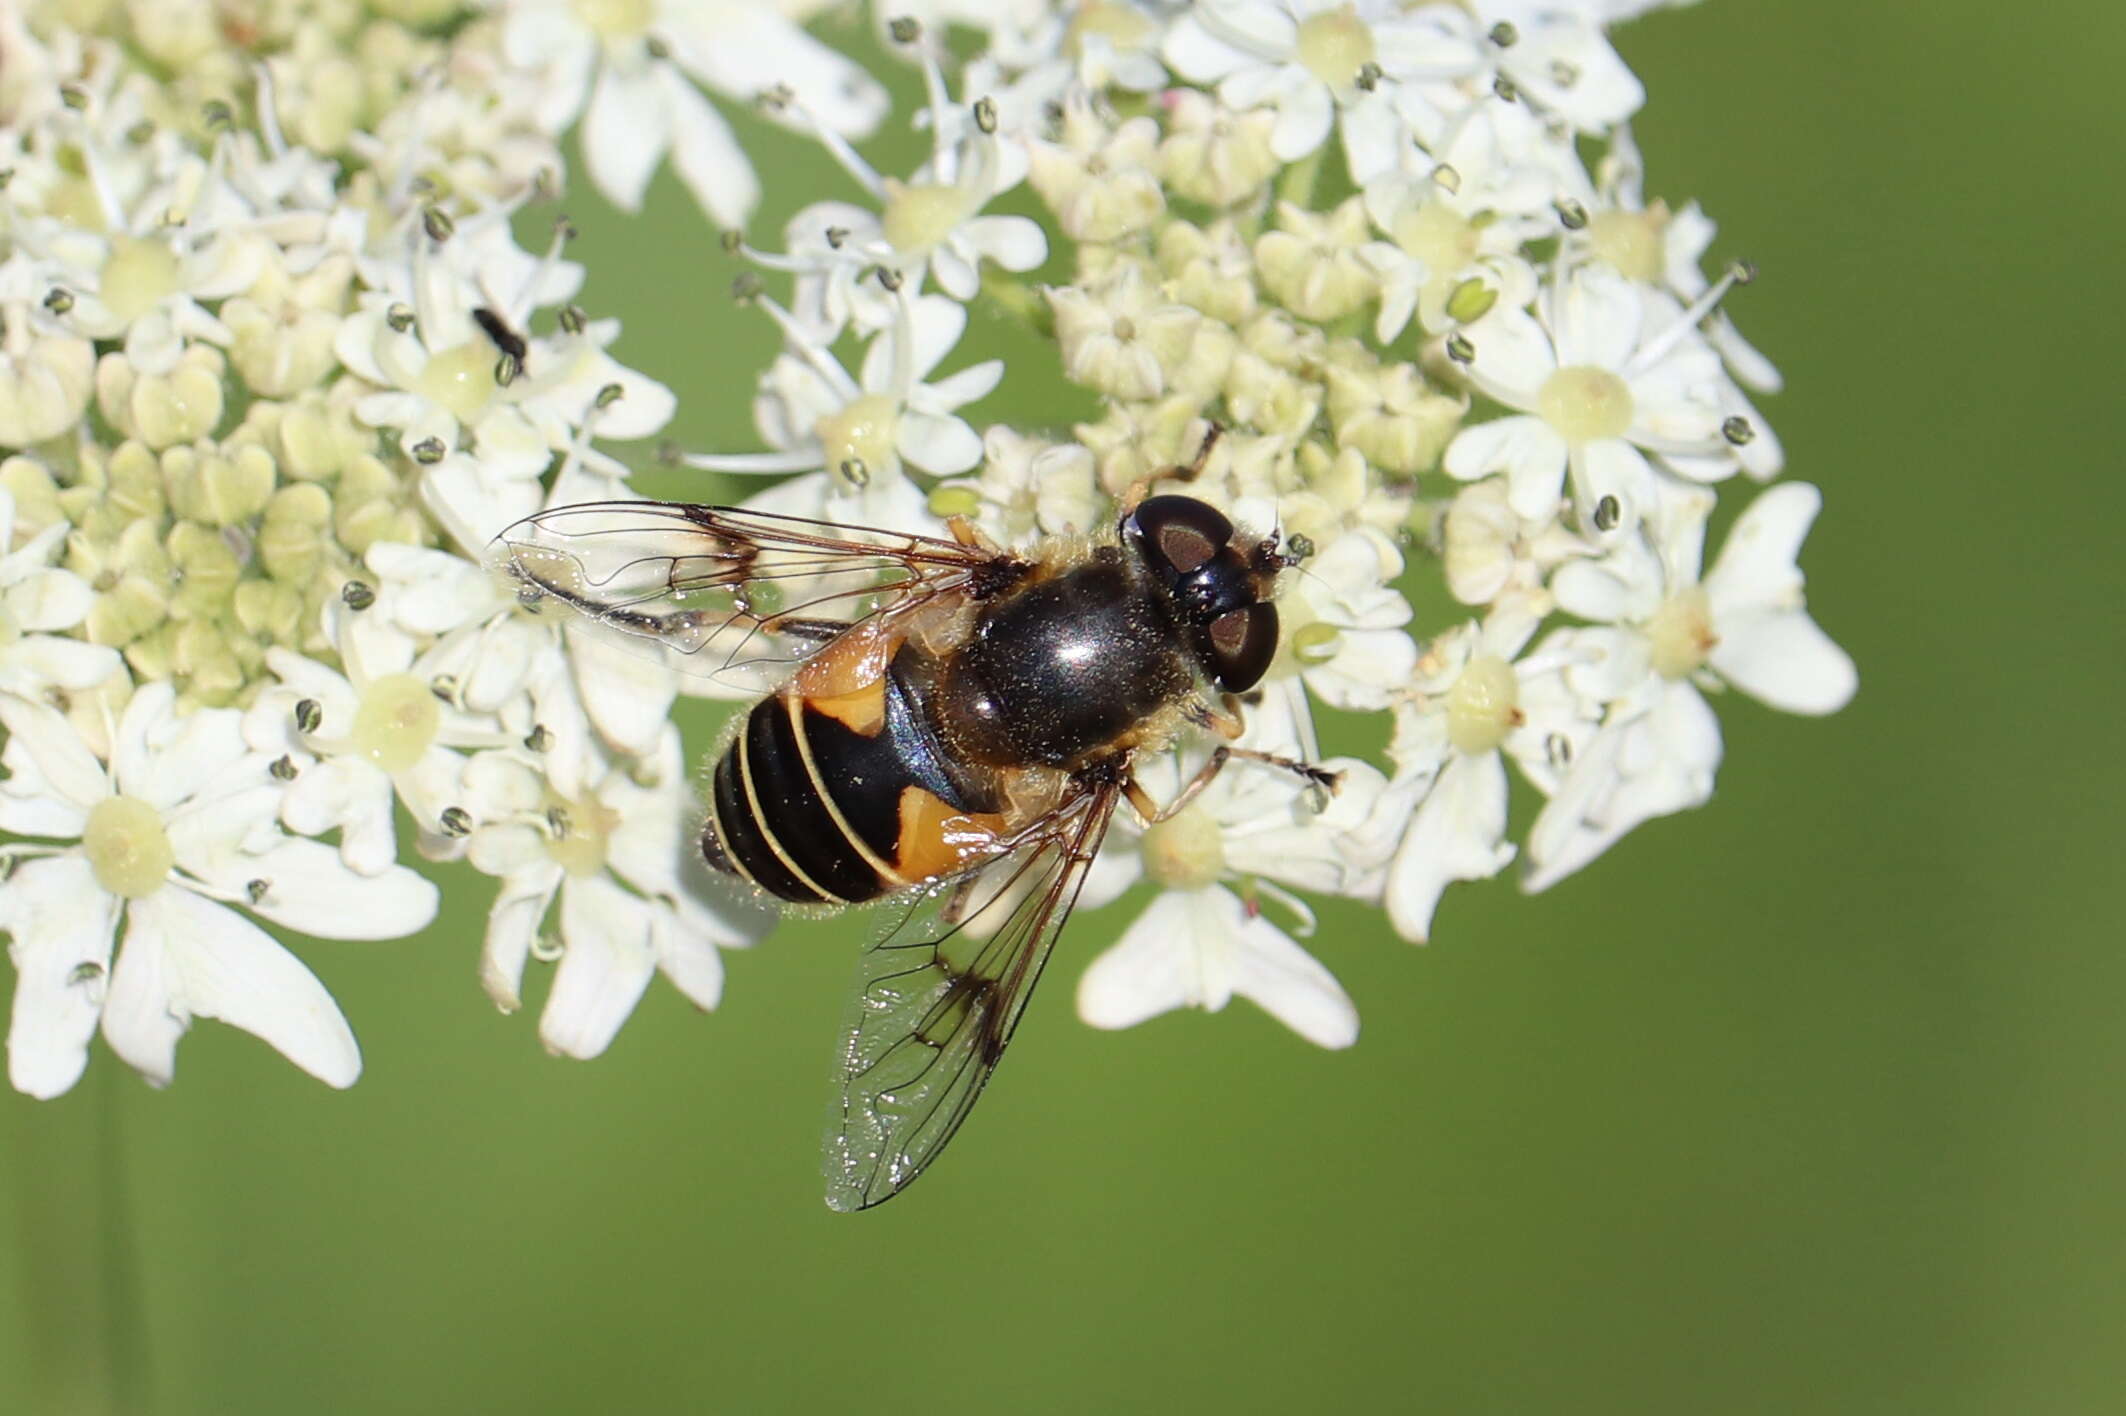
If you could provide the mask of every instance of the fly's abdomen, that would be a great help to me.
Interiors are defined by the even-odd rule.
[[[828,905],[859,903],[908,885],[959,873],[995,853],[1005,822],[989,802],[973,801],[945,770],[940,749],[897,666],[888,666],[881,676],[851,692],[823,696],[792,685],[755,705],[713,771],[711,812],[701,840],[707,862],[790,902]]]

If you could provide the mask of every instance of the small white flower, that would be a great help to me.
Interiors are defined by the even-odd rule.
[[[1449,83],[1481,71],[1486,60],[1482,42],[1453,6],[1427,5],[1411,10],[1385,0],[1204,0],[1173,24],[1163,48],[1164,57],[1176,72],[1198,82],[1217,84],[1220,99],[1235,110],[1270,104],[1280,115],[1270,143],[1276,156],[1287,164],[1316,152],[1341,114],[1344,152],[1352,180],[1362,185],[1397,164],[1409,122],[1400,109],[1401,90],[1423,79]]]
[[[984,433],[985,457],[978,477],[941,484],[928,499],[933,513],[972,515],[980,529],[1001,546],[1022,546],[1042,535],[1087,535],[1104,517],[1104,498],[1098,489],[1092,453],[1078,443],[1052,444],[999,425]]]
[[[476,821],[467,856],[475,867],[502,880],[489,919],[481,964],[482,983],[499,1008],[511,1012],[520,1005],[522,976],[545,919],[559,897],[560,964],[538,1027],[543,1044],[558,1054],[587,1059],[605,1051],[658,971],[700,1008],[713,1008],[720,997],[723,974],[719,948],[749,944],[766,925],[765,913],[737,902],[710,905],[687,878],[701,874],[693,837],[698,810],[687,789],[687,771],[677,729],[668,725],[650,756],[624,764],[599,751],[582,722],[557,713],[545,752],[494,751],[478,754],[466,770],[466,809]]]
[[[1694,327],[1694,316],[1654,306],[1652,296],[1606,266],[1587,265],[1557,279],[1539,298],[1540,320],[1520,308],[1498,307],[1463,332],[1474,353],[1467,374],[1479,390],[1520,413],[1465,427],[1445,452],[1448,473],[1465,481],[1504,471],[1513,510],[1532,521],[1553,516],[1569,472],[1581,528],[1611,535],[1628,532],[1656,494],[1658,480],[1645,452],[1657,452],[1701,481],[1740,470],[1742,454],[1723,430],[1731,409],[1719,360]]]
[[[1722,749],[1718,723],[1699,689],[1729,684],[1779,710],[1824,715],[1843,707],[1858,686],[1854,663],[1807,615],[1797,555],[1822,498],[1806,483],[1782,483],[1762,493],[1736,522],[1710,574],[1698,578],[1710,494],[1693,489],[1673,494],[1650,529],[1656,540],[1628,542],[1604,560],[1568,563],[1552,579],[1559,606],[1598,625],[1556,632],[1543,645],[1578,661],[1566,677],[1584,698],[1607,706],[1601,730],[1578,754],[1529,834],[1526,889],[1544,889],[1599,855],[1631,828],[1648,819],[1699,805],[1709,797]]]
[[[356,630],[372,609],[359,615],[337,610],[328,625],[346,666],[345,675],[318,661],[282,648],[268,649],[265,663],[278,682],[264,689],[243,716],[243,735],[254,751],[279,760],[288,785],[278,805],[284,825],[307,836],[340,830],[340,854],[350,868],[366,876],[395,869],[394,795],[405,803],[431,854],[445,853],[443,815],[457,801],[466,748],[490,747],[529,731],[528,711],[511,732],[492,717],[469,713],[445,697],[452,685],[428,659],[417,659],[411,637]]]
[[[505,5],[503,45],[511,61],[544,73],[537,83],[540,118],[549,132],[560,134],[582,117],[581,144],[593,183],[615,206],[637,211],[653,171],[669,151],[679,176],[711,219],[726,227],[742,227],[759,199],[759,180],[727,122],[696,88],[698,84],[731,99],[748,102],[781,85],[796,95],[814,120],[847,137],[867,136],[887,110],[886,92],[851,60],[815,39],[770,3],[687,4],[677,0],[621,0],[617,3],[581,4],[574,0],[509,0]]]
[[[957,344],[968,322],[965,307],[943,296],[907,296],[897,299],[895,323],[874,337],[866,351],[860,378],[852,378],[828,349],[774,301],[759,302],[783,328],[790,348],[765,373],[755,407],[756,422],[775,451],[762,454],[690,454],[687,464],[712,471],[781,472],[826,468],[852,487],[901,480],[904,463],[939,476],[971,470],[981,459],[981,439],[956,410],[991,393],[1003,376],[1002,360],[985,361],[928,384],[925,379]]]
[[[0,795],[0,830],[56,842],[8,847],[9,855],[28,856],[0,892],[0,921],[18,974],[8,1044],[11,1081],[39,1098],[59,1095],[79,1078],[97,1025],[114,1051],[158,1086],[172,1080],[176,1042],[196,1016],[219,1019],[261,1037],[299,1066],[333,1086],[350,1086],[361,1069],[356,1041],[328,992],[305,966],[227,902],[301,933],[323,938],[382,939],[413,933],[433,918],[439,895],[434,885],[402,867],[363,877],[345,868],[329,846],[285,836],[273,822],[282,792],[263,755],[246,750],[235,710],[201,709],[180,718],[171,684],[143,684],[124,709],[107,769],[59,714],[41,705],[0,696],[0,721],[8,730]]]
[[[1340,535],[1289,573],[1278,603],[1284,651],[1271,672],[1299,677],[1316,699],[1353,712],[1387,708],[1392,690],[1407,679],[1418,661],[1418,648],[1404,628],[1413,615],[1409,604],[1391,584],[1403,571],[1403,559],[1386,536],[1362,528]]]
[[[1246,997],[1310,1041],[1330,1049],[1349,1046],[1358,1036],[1357,1010],[1332,974],[1261,909],[1267,899],[1296,914],[1302,935],[1313,931],[1312,912],[1284,886],[1365,897],[1378,891],[1382,859],[1360,851],[1355,844],[1384,784],[1377,771],[1355,760],[1339,759],[1323,765],[1343,773],[1341,787],[1322,813],[1314,812],[1316,791],[1281,769],[1247,760],[1233,760],[1189,806],[1163,822],[1141,829],[1126,821],[1113,828],[1081,903],[1088,906],[1113,899],[1141,878],[1162,891],[1083,975],[1078,992],[1079,1016],[1095,1026],[1120,1029],[1185,1005],[1217,1012],[1234,996]],[[1290,753],[1304,734],[1268,702],[1251,717],[1247,744]],[[1193,770],[1172,754],[1140,769],[1139,779],[1156,802],[1172,802]]]
[[[1568,688],[1561,673],[1563,654],[1519,657],[1541,616],[1516,603],[1502,608],[1483,623],[1461,626],[1442,635],[1425,652],[1397,709],[1391,750],[1397,769],[1388,791],[1415,801],[1415,809],[1389,872],[1384,895],[1391,921],[1402,936],[1418,943],[1428,939],[1434,910],[1447,883],[1491,877],[1512,860],[1516,849],[1505,841],[1509,786],[1502,756],[1511,755],[1532,784],[1548,792],[1594,730],[1595,712]]]

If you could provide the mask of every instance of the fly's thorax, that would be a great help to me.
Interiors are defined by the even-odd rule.
[[[1038,764],[1070,768],[1123,744],[1144,722],[1194,693],[1198,680],[1167,607],[1135,563],[1119,547],[1097,549],[1089,559],[1012,589],[986,605],[967,641],[941,662],[931,701],[932,720],[950,752],[999,766]]]

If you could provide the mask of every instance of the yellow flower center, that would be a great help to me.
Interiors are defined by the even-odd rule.
[[[90,811],[82,838],[83,849],[98,883],[110,893],[128,898],[142,898],[162,887],[175,863],[174,851],[158,811],[136,798],[117,794],[101,802]]]
[[[1641,212],[1601,211],[1590,219],[1587,229],[1595,254],[1630,279],[1644,283],[1658,282],[1665,271],[1664,234],[1671,216],[1665,204],[1658,202]]]
[[[1708,596],[1702,586],[1692,585],[1671,596],[1659,606],[1644,627],[1651,645],[1650,662],[1657,672],[1671,680],[1683,678],[1700,668],[1719,640],[1712,628]]]
[[[1393,224],[1393,234],[1397,243],[1405,253],[1423,262],[1430,276],[1437,279],[1449,276],[1470,264],[1479,251],[1480,228],[1444,202],[1433,200],[1399,213]]]
[[[383,676],[369,683],[363,691],[350,736],[354,749],[388,774],[411,768],[426,753],[441,723],[441,707],[429,685],[409,673]]]
[[[881,394],[859,397],[838,412],[824,416],[814,426],[825,450],[825,466],[837,474],[851,463],[868,471],[879,471],[894,463],[898,410],[894,400]]]
[[[113,240],[112,251],[103,268],[100,279],[100,298],[121,319],[131,323],[180,289],[180,262],[174,251],[165,243],[120,235]]]
[[[1375,59],[1376,52],[1370,29],[1357,15],[1354,6],[1347,4],[1336,9],[1319,12],[1299,24],[1295,56],[1310,73],[1335,90],[1353,86],[1363,67]]]
[[[574,0],[574,9],[583,22],[602,37],[607,39],[626,38],[642,34],[649,28],[655,13],[655,0]]]
[[[1473,755],[1496,750],[1510,733],[1525,720],[1518,704],[1518,680],[1511,666],[1499,656],[1485,655],[1469,660],[1447,694],[1447,730],[1450,743],[1462,753]]]
[[[1537,413],[1569,442],[1577,445],[1603,439],[1620,437],[1631,427],[1635,405],[1627,385],[1618,375],[1600,367],[1580,365],[1560,368],[1547,379],[1537,395]]]
[[[584,877],[598,874],[606,865],[611,834],[620,823],[619,813],[593,797],[570,799],[555,797],[549,800],[547,815],[550,825],[560,828],[559,833],[548,836],[547,847],[550,857],[570,875]]]
[[[969,214],[969,194],[955,185],[936,183],[905,184],[889,181],[881,222],[883,234],[895,250],[906,255],[920,255],[945,239]]]
[[[1147,878],[1160,887],[1188,890],[1204,888],[1216,882],[1225,870],[1221,825],[1207,812],[1193,807],[1147,829],[1141,841],[1141,852]]]
[[[494,370],[497,360],[493,347],[477,338],[436,353],[428,361],[414,382],[413,391],[444,407],[463,423],[470,424],[484,411],[496,389]]]

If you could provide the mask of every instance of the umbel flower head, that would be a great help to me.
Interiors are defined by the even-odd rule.
[[[1644,823],[1712,796],[1726,688],[1798,714],[1835,712],[1858,679],[1804,602],[1799,550],[1820,508],[1753,402],[1780,378],[1729,318],[1752,269],[1705,266],[1717,229],[1696,204],[1656,197],[1630,127],[1646,100],[1610,32],[1658,4],[1234,0],[873,6],[879,53],[843,54],[790,3],[289,4],[254,26],[145,5],[39,6],[0,41],[0,921],[17,974],[8,1050],[15,1086],[53,1096],[80,1076],[93,1036],[158,1084],[193,1019],[234,1023],[334,1086],[353,1081],[361,1054],[323,982],[338,940],[410,934],[433,917],[437,881],[492,891],[483,947],[464,964],[498,1007],[517,1009],[534,966],[555,965],[536,1031],[555,1053],[599,1055],[658,976],[703,1009],[722,1000],[720,952],[758,937],[764,916],[703,892],[690,867],[701,813],[669,713],[679,691],[719,692],[527,603],[480,564],[494,534],[542,507],[634,495],[611,442],[657,436],[689,389],[617,362],[618,322],[586,311],[567,220],[539,217],[575,159],[594,188],[632,212],[667,157],[780,347],[754,375],[755,442],[682,453],[688,466],[762,479],[751,505],[783,514],[937,535],[958,517],[1001,544],[1106,534],[1131,496],[1182,490],[1288,547],[1280,642],[1226,769],[1163,820],[1121,820],[1079,903],[1133,919],[1081,976],[1079,1011],[1102,1028],[1245,998],[1322,1047],[1355,1040],[1359,1006],[1310,952],[1313,895],[1367,901],[1411,941],[1455,929],[1449,886],[1519,867],[1523,889],[1551,888]],[[843,179],[769,234],[748,227],[778,173],[748,157],[730,115],[743,105],[820,149]],[[1260,759],[1318,758],[1320,710],[1376,716],[1377,759],[1342,758],[1333,795]],[[1187,794],[1212,744],[1189,736],[1136,773],[1153,798]],[[1029,329],[1049,354],[1007,364],[978,346],[999,320]],[[921,133],[921,159],[896,165],[860,144],[892,128]],[[1517,773],[1539,804],[1517,821],[1508,780]]]

